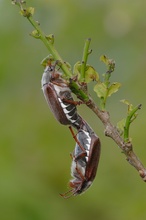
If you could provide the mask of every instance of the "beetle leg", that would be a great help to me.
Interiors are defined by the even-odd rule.
[[[52,80],[52,82],[55,86],[56,85],[60,87],[60,82],[57,82],[53,81],[53,80],[58,79],[60,75],[57,73],[53,73]],[[63,82],[65,85],[61,85],[61,87],[67,87],[67,83]]]
[[[61,196],[66,199],[71,197],[72,195],[73,197],[74,192],[73,191],[75,190],[72,189],[64,193],[60,193],[60,197]],[[68,194],[71,192],[71,194],[69,196]]]
[[[70,153],[70,156],[72,160],[74,159],[76,161],[82,158],[87,156],[87,154],[88,153],[85,152],[81,153],[77,156],[76,157],[72,155],[74,154]]]
[[[70,104],[76,105],[85,104],[83,101],[78,101],[70,100],[63,98],[62,101]]]
[[[74,139],[81,149],[83,151],[82,154],[85,154],[86,157],[86,152],[84,148],[80,143],[77,138],[71,126],[69,126],[69,128],[71,132]]]
[[[81,177],[82,181],[86,180],[85,179],[84,175],[82,173],[78,167],[77,165],[77,161],[76,164],[76,168],[75,168],[80,177]]]
[[[87,153],[85,152],[80,153],[78,156],[75,156],[77,157],[73,156],[73,153],[70,153],[70,156],[72,160],[74,159],[76,161],[82,158],[87,156]]]
[[[70,181],[69,186],[73,189],[71,189],[68,191],[64,193],[60,193],[60,197],[61,196],[66,199],[72,197],[74,194],[75,196],[75,194],[78,190],[80,187],[81,181],[76,181],[74,182]],[[79,187],[76,187],[77,186]]]
[[[64,193],[60,193],[60,197],[61,196],[66,199],[71,197],[74,196],[79,189],[80,187],[80,183],[81,185],[82,181],[76,181],[74,182],[70,181],[69,186],[73,188],[74,189],[71,189],[68,191]],[[76,187],[77,186],[79,187]]]
[[[79,154],[75,157],[74,158],[75,161],[80,160],[78,159],[85,158],[87,156],[87,152],[83,152]]]

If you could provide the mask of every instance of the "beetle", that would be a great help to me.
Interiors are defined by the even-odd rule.
[[[50,62],[46,67],[43,74],[41,82],[44,95],[47,102],[51,110],[55,117],[60,123],[64,125],[68,125],[75,140],[76,140],[76,144],[74,152],[72,153],[72,157],[71,174],[73,178],[70,182],[69,185],[72,189],[66,193],[60,195],[66,198],[74,195],[78,195],[86,191],[91,185],[96,175],[100,154],[100,141],[98,136],[94,132],[90,126],[82,118],[77,112],[76,105],[82,102],[75,102],[71,94],[71,91],[66,81],[62,77],[61,73],[55,69],[55,65],[51,65]],[[78,131],[77,136],[74,133],[71,126],[72,126]]]
[[[74,152],[73,151],[72,158],[71,171],[71,175],[74,179],[70,180],[69,185],[71,188],[69,191],[63,194],[60,194],[62,197],[67,198],[78,195],[84,192],[91,186],[96,175],[98,165],[99,161],[100,155],[101,146],[99,137],[98,137],[85,121],[83,121],[84,126],[84,130],[82,129],[79,130],[77,136],[77,141]],[[74,133],[70,127],[72,133],[75,137]],[[80,146],[81,144],[84,149],[83,151],[81,147]],[[78,143],[79,141],[80,145]]]
[[[75,102],[71,94],[71,90],[70,90],[66,81],[62,78],[62,74],[59,71],[55,70],[55,65],[54,65],[48,64],[50,65],[47,65],[44,71],[41,82],[42,86],[42,89],[46,100],[51,110],[55,117],[61,124],[66,125],[72,125],[77,128],[81,127],[80,126],[81,120],[81,117],[78,116],[76,105],[81,103],[80,101]]]

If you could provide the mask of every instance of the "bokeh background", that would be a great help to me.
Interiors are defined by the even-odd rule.
[[[69,154],[73,151],[75,144],[68,128],[57,123],[49,109],[42,94],[40,82],[44,68],[40,65],[41,60],[49,54],[42,42],[29,36],[33,28],[26,19],[20,16],[18,7],[11,5],[11,1],[0,0],[0,220],[7,220],[78,220],[98,219],[103,220],[134,220],[146,218],[146,184],[140,179],[138,174],[126,161],[124,156],[112,140],[104,137],[103,126],[93,113],[84,106],[78,108],[80,113],[94,129],[101,139],[102,145],[102,152],[97,175],[92,187],[83,195],[65,200],[59,196],[59,193],[67,191],[67,184],[70,178],[70,168],[71,160]],[[73,66],[76,61],[81,60],[84,42],[87,37],[92,37],[91,47],[93,51],[89,58],[89,62],[101,74],[105,71],[105,67],[99,60],[100,55],[105,54],[116,61],[116,68],[111,80],[123,83],[120,91],[109,99],[107,107],[111,114],[111,119],[114,124],[125,116],[127,109],[119,100],[126,98],[135,105],[142,103],[142,108],[137,119],[131,127],[130,132],[136,153],[146,166],[146,114],[146,85],[146,0],[140,0],[79,0],[39,0],[29,0],[27,5],[35,7],[35,17],[40,23],[46,34],[55,34],[55,46],[64,60],[68,62]],[[98,105],[98,101],[90,85],[91,94]]]

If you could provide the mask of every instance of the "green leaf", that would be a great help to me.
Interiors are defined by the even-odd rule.
[[[32,17],[34,13],[34,8],[33,7],[29,7],[28,6],[27,11]]]
[[[126,118],[124,118],[117,123],[117,128],[122,136],[122,134],[123,134],[126,121]]]
[[[88,83],[92,81],[98,81],[99,79],[99,75],[98,74],[92,66],[87,65],[86,67],[85,74],[85,82]]]
[[[133,106],[128,100],[124,99],[120,101],[128,106],[128,114],[135,108]]]
[[[35,30],[31,32],[30,35],[31,36],[37,39],[40,39],[40,35],[37,30]]]
[[[73,75],[78,76],[78,80],[81,81],[81,80],[87,83],[88,83],[95,80],[96,81],[100,80],[99,79],[99,75],[98,74],[92,66],[88,65],[86,65],[85,73],[85,77],[84,79],[80,79],[81,75],[81,65],[82,65],[80,61],[79,61],[74,65],[73,74]]]
[[[103,56],[100,56],[100,61],[101,61],[107,65],[108,65],[108,60],[109,60],[105,55],[101,55]]]
[[[80,76],[81,66],[81,62],[79,61],[76,63],[75,64],[73,70],[73,75],[78,76]]]
[[[45,36],[47,40],[53,44],[54,44],[54,35],[52,34],[48,35]]]
[[[119,101],[127,105],[131,105],[129,101],[125,99]]]
[[[115,82],[111,84],[108,89],[108,96],[111,96],[112,94],[117,92],[121,86],[121,84],[117,82]]]
[[[115,68],[115,61],[113,59],[109,59],[107,56],[103,55],[100,57],[100,62],[101,60],[104,64],[105,62],[106,67],[107,65],[108,71],[109,73],[113,72]]]
[[[42,67],[43,65],[45,68],[48,63],[49,60],[50,62],[54,61],[54,59],[52,55],[53,54],[50,54],[42,60],[41,63]]]
[[[23,8],[20,10],[20,14],[24,16],[25,17],[30,18],[28,17],[33,16],[34,12],[34,8],[33,7],[29,7],[24,9]]]
[[[99,98],[105,98],[107,93],[107,89],[105,84],[100,82],[99,82],[94,86],[94,90]]]

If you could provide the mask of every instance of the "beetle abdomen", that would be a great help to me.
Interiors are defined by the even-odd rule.
[[[47,102],[54,116],[60,123],[64,125],[68,125],[71,124],[71,123],[66,116],[66,114],[64,112],[60,102],[58,99],[58,97],[55,90],[54,91],[54,86],[50,83],[45,85],[44,84],[43,89],[44,95]]]

